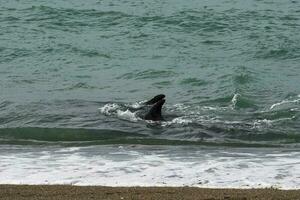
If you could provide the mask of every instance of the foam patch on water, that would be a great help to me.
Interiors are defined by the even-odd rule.
[[[255,120],[253,123],[253,128],[261,128],[265,126],[271,126],[273,122],[272,120],[262,119],[264,120]]]
[[[172,106],[181,110],[184,110],[190,107],[181,103],[177,103],[179,104],[174,104],[174,106]]]
[[[295,116],[293,116],[289,118],[288,117],[284,118],[274,119],[275,120],[266,119],[258,120],[254,120],[253,124],[253,128],[267,128],[273,126],[273,124],[287,121],[295,119]]]
[[[175,118],[170,121],[162,122],[162,126],[168,126],[174,124],[186,125],[191,123],[194,122],[190,119],[186,119],[183,117],[178,117],[176,118]]]
[[[219,110],[221,108],[217,107],[205,106],[204,107],[203,105],[202,110],[214,110],[212,111],[216,110]]]
[[[241,95],[237,93],[235,94],[234,95],[231,101],[232,105],[231,106],[233,110],[235,108],[238,101],[238,97]]]
[[[125,104],[125,106],[131,108],[135,109],[139,109],[145,106],[145,104],[143,104],[147,101],[140,101],[138,102],[137,102]]]
[[[136,102],[130,105],[133,109],[134,108],[137,109],[142,107],[143,106],[142,102]]]
[[[140,119],[136,116],[136,114],[135,112],[131,112],[129,109],[123,110],[122,109],[120,105],[113,103],[109,104],[107,104],[100,108],[99,107],[100,113],[111,116],[112,115],[114,115],[120,119],[126,120],[134,122],[136,122]]]
[[[183,124],[187,124],[192,123],[192,120],[188,119],[186,119],[183,117],[176,117],[178,118],[174,118],[172,121],[172,123]]]
[[[118,104],[112,103],[111,104],[107,104],[100,108],[99,109],[102,114],[110,115],[114,112],[118,110],[120,107]]]
[[[299,189],[300,185],[300,152],[296,149],[250,149],[234,148],[232,149],[216,148],[168,146],[141,146],[97,146],[69,148],[49,147],[0,146],[0,184],[62,184],[85,185],[120,186],[183,186],[235,188],[258,188],[273,187],[287,189]]]
[[[117,114],[118,118],[123,119],[130,121],[137,122],[139,119],[134,112],[132,112],[127,109],[126,111],[117,110]]]
[[[276,103],[272,105],[271,104],[270,110],[274,109],[276,107],[286,104],[296,103],[300,102],[300,99],[296,99],[294,100],[284,100],[280,102]]]

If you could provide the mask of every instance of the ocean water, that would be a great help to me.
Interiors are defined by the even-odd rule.
[[[292,0],[283,1],[279,0],[268,1],[254,0],[235,1],[221,0],[158,1],[154,0],[142,1],[111,0],[71,1],[33,1],[1,0],[0,11],[0,183],[103,185],[120,186],[136,185],[153,186],[159,185],[213,187],[259,187],[300,188],[300,31],[300,2]],[[166,102],[162,110],[166,121],[156,123],[144,120],[135,110],[144,102],[157,94],[166,94]]]

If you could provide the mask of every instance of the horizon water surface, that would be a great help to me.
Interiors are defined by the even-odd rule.
[[[91,185],[158,185],[216,187],[259,187],[300,188],[299,162],[300,138],[300,34],[300,3],[296,1],[261,1],[257,0],[235,1],[176,1],[105,1],[94,0],[86,2],[78,1],[26,1],[2,0],[0,7],[0,145],[0,183],[51,184],[61,183]],[[155,123],[143,120],[134,110],[144,101],[160,93],[167,95],[163,111],[166,121]]]

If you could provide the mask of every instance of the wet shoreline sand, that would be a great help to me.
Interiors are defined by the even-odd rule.
[[[3,200],[19,199],[17,200],[33,199],[31,200],[40,199],[46,200],[54,199],[58,200],[79,199],[140,199],[199,199],[207,200],[228,199],[242,200],[257,199],[300,199],[300,190],[282,190],[270,188],[266,189],[214,189],[190,187],[114,187],[92,186],[82,186],[60,185],[0,185],[0,199]]]

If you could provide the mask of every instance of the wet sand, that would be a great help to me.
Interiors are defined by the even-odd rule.
[[[23,200],[37,200],[41,199],[46,200],[71,200],[108,199],[112,200],[117,199],[134,199],[138,200],[143,199],[147,200],[166,199],[174,199],[179,200],[188,199],[211,200],[223,199],[225,200],[230,199],[239,200],[262,199],[276,199],[280,200],[287,199],[291,200],[294,199],[300,199],[300,190],[290,190],[266,189],[212,189],[189,187],[113,187],[91,186],[81,186],[59,185],[0,185],[0,200],[10,200],[14,199]]]

